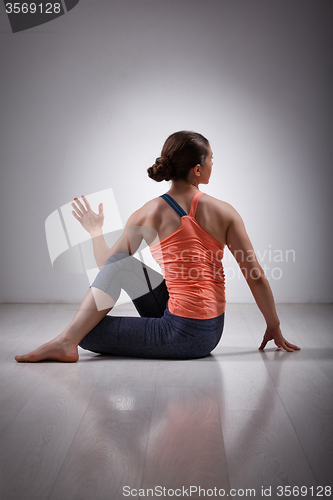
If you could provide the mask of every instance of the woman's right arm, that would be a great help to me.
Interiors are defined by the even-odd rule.
[[[132,255],[137,251],[143,239],[152,239],[149,229],[143,225],[145,213],[141,208],[131,215],[127,222],[123,233],[113,246],[109,248],[105,241],[102,230],[104,220],[103,205],[99,204],[99,214],[94,213],[86,197],[82,196],[84,205],[75,197],[75,203],[71,204],[73,208],[72,214],[78,220],[82,226],[92,237],[94,255],[98,267],[101,269],[109,258],[113,255],[121,253],[125,253]]]
[[[110,250],[105,241],[102,230],[104,219],[103,207],[102,202],[99,206],[99,213],[97,214],[92,210],[90,205],[85,196],[82,196],[83,203],[77,198],[73,199],[75,203],[70,203],[73,209],[72,214],[78,220],[82,226],[90,235],[92,239],[95,258],[98,267],[101,268],[105,263],[107,259],[107,255]]]
[[[288,342],[283,336],[281,332],[279,319],[276,310],[273,294],[264,272],[257,259],[251,242],[245,228],[244,223],[239,214],[234,209],[230,208],[230,222],[227,231],[226,240],[228,248],[234,256],[248,284],[256,302],[266,321],[267,328],[261,345],[258,349],[263,350],[269,340],[273,340],[278,347],[282,347],[287,351],[299,350],[300,348]]]

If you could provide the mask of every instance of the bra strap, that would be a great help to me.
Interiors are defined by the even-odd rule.
[[[204,194],[203,192],[199,191],[194,196],[192,200],[190,209],[189,216],[194,218],[195,216],[196,211],[199,198]]]
[[[162,195],[159,196],[162,198],[173,208],[180,217],[186,216],[187,214],[183,209],[171,196],[166,193]]]

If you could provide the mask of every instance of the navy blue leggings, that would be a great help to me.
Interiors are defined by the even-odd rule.
[[[146,266],[133,257],[125,254],[119,254],[111,256],[99,273],[91,286],[102,290],[110,295],[116,302],[122,288],[127,292],[141,317],[127,317],[105,316],[82,340],[79,345],[84,349],[99,353],[133,357],[164,359],[191,359],[205,357],[217,346],[222,334],[224,323],[224,314],[212,319],[197,319],[180,317],[170,313],[167,306],[169,296],[165,283],[161,274]]]

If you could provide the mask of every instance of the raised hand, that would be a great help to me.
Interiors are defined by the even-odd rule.
[[[273,339],[277,347],[282,348],[289,352],[293,352],[295,350],[299,350],[301,349],[297,346],[292,344],[285,339],[282,334],[280,327],[276,327],[278,328],[267,328],[263,338],[263,340],[259,348],[259,350],[264,350],[266,344]]]
[[[75,198],[73,203],[70,203],[74,210],[72,212],[73,216],[79,221],[82,226],[89,234],[93,235],[101,232],[104,221],[103,205],[104,204],[100,203],[98,209],[99,211],[97,215],[92,209],[86,197],[82,195],[83,204],[78,198]]]

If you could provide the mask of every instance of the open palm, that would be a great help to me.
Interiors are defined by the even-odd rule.
[[[98,208],[99,210],[98,214],[93,211],[88,201],[85,196],[82,196],[83,204],[77,197],[71,205],[74,209],[72,212],[73,216],[79,221],[82,226],[87,232],[91,234],[101,230],[104,222],[103,204],[101,203]]]

